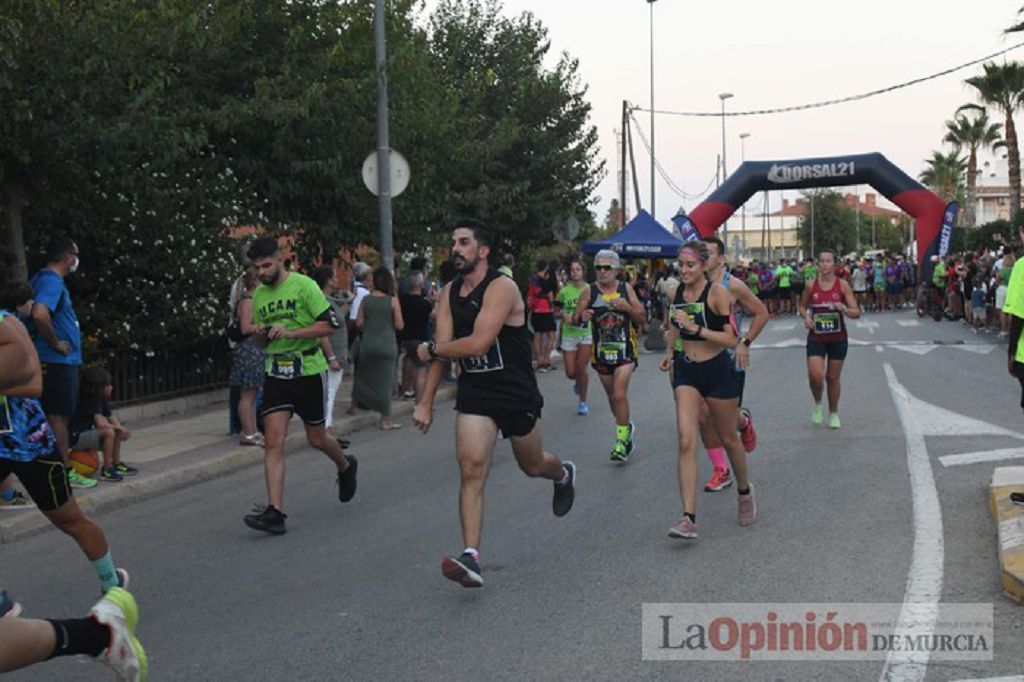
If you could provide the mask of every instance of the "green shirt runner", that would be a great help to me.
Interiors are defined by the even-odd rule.
[[[778,281],[778,286],[781,288],[789,288],[791,285],[790,279],[793,274],[793,269],[787,265],[776,267],[775,274]]]
[[[563,316],[562,333],[563,337],[576,338],[589,338],[591,334],[589,321],[578,325],[573,325],[568,322],[576,309],[578,301],[584,290],[568,282],[559,292],[556,301],[560,308]]]
[[[1006,297],[1002,312],[1020,318],[1024,318],[1024,259],[1020,259],[1013,267],[1009,280]],[[1017,344],[1015,358],[1017,362],[1024,363],[1024,339],[1020,339]]]
[[[253,316],[255,325],[268,327],[280,325],[289,330],[301,329],[312,325],[330,306],[322,291],[310,277],[297,273],[289,273],[282,283],[272,286],[263,284],[256,289],[253,295]],[[280,338],[269,342],[265,348],[266,358],[265,370],[268,376],[285,379],[315,375],[327,371],[328,365],[320,349],[320,338],[304,339]]]

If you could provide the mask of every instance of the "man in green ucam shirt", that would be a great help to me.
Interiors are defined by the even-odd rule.
[[[265,349],[266,358],[262,410],[265,432],[265,471],[268,499],[267,507],[259,507],[243,519],[250,528],[281,535],[286,531],[283,501],[285,471],[284,446],[289,421],[295,412],[303,420],[309,444],[329,457],[337,467],[338,496],[341,503],[351,500],[356,490],[357,461],[354,456],[344,454],[341,446],[326,430],[325,399],[325,376],[330,358],[324,359],[319,338],[331,335],[340,323],[321,290],[311,278],[284,269],[276,238],[258,238],[250,245],[247,255],[256,268],[261,284],[253,294],[253,324],[257,330],[253,335],[257,344]]]
[[[777,282],[777,296],[779,303],[779,314],[788,314],[792,312],[792,294],[791,279],[794,274],[793,268],[788,265],[785,259],[781,259],[775,271],[775,275]]]

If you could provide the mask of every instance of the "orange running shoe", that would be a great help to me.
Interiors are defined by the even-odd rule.
[[[714,467],[713,474],[707,483],[704,488],[705,492],[715,492],[720,491],[732,485],[733,483],[729,469],[722,467]]]
[[[757,435],[750,411],[746,408],[741,408],[741,412],[745,417],[745,425],[740,431],[741,441],[747,453],[753,452],[756,448],[757,444]]]

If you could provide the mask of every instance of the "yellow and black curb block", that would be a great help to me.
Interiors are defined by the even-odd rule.
[[[998,467],[994,469],[989,497],[990,510],[997,525],[999,546],[999,557],[1002,586],[1007,596],[1020,604],[1024,601],[1024,507],[1011,502],[1010,497],[1011,492],[1024,492],[1024,466]]]

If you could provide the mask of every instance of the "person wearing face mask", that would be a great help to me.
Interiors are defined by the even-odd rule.
[[[80,264],[78,245],[67,235],[56,235],[50,239],[46,249],[46,265],[31,278],[30,283],[35,293],[35,300],[31,316],[34,343],[43,369],[43,390],[41,401],[47,419],[56,438],[58,451],[67,466],[70,440],[68,424],[76,410],[79,387],[79,368],[82,364],[81,337],[79,324],[65,280],[68,275],[77,271]],[[71,486],[79,488],[91,488],[97,481],[80,476],[74,469],[68,469]]]

